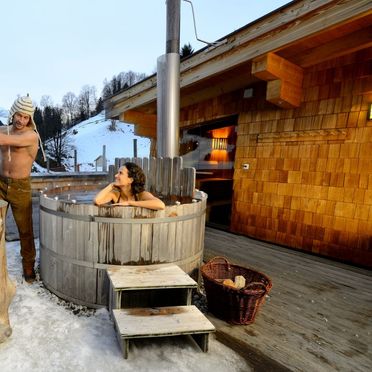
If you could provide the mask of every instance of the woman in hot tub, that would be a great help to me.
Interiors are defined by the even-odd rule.
[[[142,207],[155,210],[162,210],[165,208],[165,204],[158,198],[153,195],[149,192],[144,190],[146,179],[144,172],[139,166],[132,162],[128,162],[124,164],[124,166],[120,167],[118,172],[115,176],[115,181],[111,183],[99,192],[94,199],[94,203],[99,206],[110,203],[111,205],[132,206]]]

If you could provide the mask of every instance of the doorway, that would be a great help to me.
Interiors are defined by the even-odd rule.
[[[229,230],[231,221],[231,214],[233,191],[233,182],[234,166],[237,132],[237,116],[229,117],[204,123],[196,127],[186,128],[181,131],[180,142],[180,154],[183,158],[184,166],[189,167],[194,167],[196,170],[196,188],[208,193],[206,217],[206,224],[219,229]]]

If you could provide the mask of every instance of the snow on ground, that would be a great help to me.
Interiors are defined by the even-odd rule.
[[[112,322],[106,309],[92,310],[64,302],[51,293],[38,281],[30,285],[22,281],[21,259],[19,253],[19,241],[6,243],[9,276],[17,283],[17,291],[9,310],[10,318],[13,334],[6,342],[0,345],[0,372],[33,372],[106,371],[152,371],[174,371],[229,372],[250,370],[245,361],[237,354],[216,340],[214,335],[210,335],[209,352],[203,353],[188,337],[174,337],[139,340],[131,344],[128,359],[123,359],[115,334]],[[36,240],[37,248],[40,243]]]

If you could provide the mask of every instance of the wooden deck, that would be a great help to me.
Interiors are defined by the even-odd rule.
[[[372,362],[372,272],[292,250],[214,229],[207,228],[205,239],[205,261],[219,254],[228,257],[230,262],[255,269],[266,274],[272,279],[273,287],[265,304],[260,308],[254,324],[246,326],[234,326],[210,317],[217,329],[217,338],[242,353],[257,371],[278,371],[285,370],[313,372],[332,371],[371,371]]]

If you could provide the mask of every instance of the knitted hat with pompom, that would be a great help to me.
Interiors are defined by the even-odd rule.
[[[28,125],[32,127],[33,130],[35,130],[38,136],[40,146],[43,156],[45,162],[46,160],[46,155],[42,143],[40,136],[35,123],[33,117],[35,110],[35,108],[31,99],[27,93],[27,96],[17,98],[14,102],[10,110],[8,120],[8,135],[9,133],[9,126],[13,121],[13,117],[15,113],[19,113],[27,115],[30,115],[30,120]],[[10,146],[9,151],[8,157],[10,162],[11,157],[10,154]]]
[[[18,112],[26,115],[30,115],[30,120],[29,124],[35,131],[36,129],[36,125],[34,121],[33,116],[35,109],[35,108],[31,99],[28,94],[24,97],[20,97],[15,100],[10,110],[8,120],[8,124],[12,123],[14,114]]]

